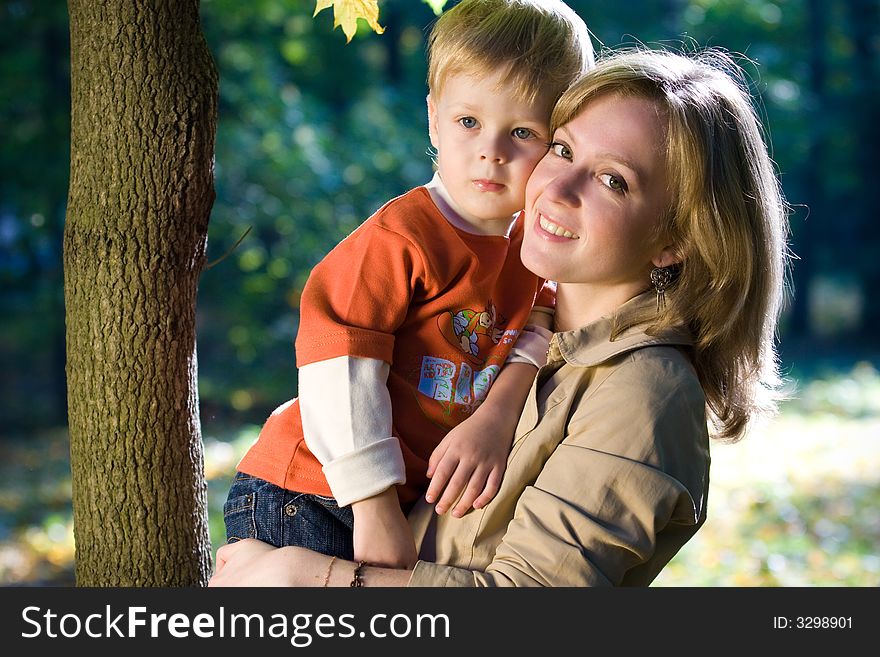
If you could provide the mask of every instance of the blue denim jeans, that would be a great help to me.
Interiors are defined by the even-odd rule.
[[[334,498],[286,490],[264,480],[241,472],[237,472],[224,505],[224,520],[228,544],[244,538],[255,538],[279,547],[286,546],[301,546],[344,559],[353,559],[353,516],[350,506],[339,507]]]

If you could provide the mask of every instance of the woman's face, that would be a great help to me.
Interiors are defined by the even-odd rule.
[[[673,264],[672,250],[659,237],[657,227],[669,204],[664,150],[665,127],[653,102],[643,98],[608,94],[590,101],[577,117],[556,131],[550,150],[537,166],[529,179],[526,190],[526,229],[522,251],[524,265],[540,276],[561,283],[584,284],[594,293],[620,298],[620,304],[648,287],[650,271],[654,266]]]

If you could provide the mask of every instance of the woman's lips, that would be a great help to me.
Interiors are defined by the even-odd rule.
[[[580,239],[578,235],[551,220],[542,213],[538,213],[534,229],[544,236],[551,236],[557,238],[568,240],[575,240]]]

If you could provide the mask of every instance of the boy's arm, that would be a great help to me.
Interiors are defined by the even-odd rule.
[[[523,328],[506,360],[507,364],[517,362],[525,362],[533,364],[538,369],[546,363],[546,356],[552,334],[554,308],[535,306],[532,311],[527,323]]]
[[[341,356],[302,366],[299,370],[299,399],[304,437],[308,447],[321,464],[331,490],[339,505],[345,506],[380,493],[393,485],[405,482],[405,467],[398,439],[392,435],[392,415],[390,395],[387,386],[389,363],[374,359]]]
[[[364,561],[370,564],[394,567],[411,568],[417,560],[417,553],[411,528],[401,508],[396,490],[393,486],[376,495],[359,501],[352,504],[354,523],[353,527],[354,557],[355,561]]]
[[[441,515],[454,504],[453,516],[460,517],[470,508],[480,508],[493,499],[500,486],[516,426],[538,369],[545,364],[552,330],[554,308],[542,305],[534,307],[526,324],[513,347],[498,377],[490,388],[486,398],[471,416],[449,432],[430,456],[427,474],[431,480],[425,497],[429,503],[436,501],[435,511]]]
[[[528,319],[509,354],[506,363],[519,362],[527,362],[540,369],[546,362],[547,353],[553,332],[555,311],[556,285],[554,281],[544,281],[538,293]]]
[[[410,568],[417,560],[414,540],[400,505],[394,485],[405,481],[405,468],[399,442],[391,433],[391,404],[387,386],[388,364],[379,360],[349,357],[340,357],[303,366],[299,371],[300,407],[306,444],[320,462],[332,492],[340,506],[351,504],[354,520],[354,558],[373,564]]]
[[[406,317],[412,301],[413,289],[427,277],[420,249],[412,241],[370,219],[340,243],[312,270],[300,298],[300,322],[296,342],[301,414],[306,444],[320,461],[331,490],[340,505],[351,504],[355,517],[355,557],[375,563],[405,563],[414,552],[412,534],[395,529],[404,526],[403,514],[396,502],[395,484],[405,482],[405,470],[399,441],[392,435],[391,404],[387,381],[397,330]],[[366,532],[372,522],[386,527],[387,531]],[[377,537],[375,541],[362,540],[366,533]]]
[[[306,444],[321,464],[333,495],[342,507],[377,494],[406,479],[399,441],[392,435],[391,402],[387,381],[398,329],[406,318],[416,289],[427,277],[421,250],[407,237],[388,228],[376,214],[338,244],[312,269],[300,296],[300,319],[295,345],[299,377],[300,410]]]
[[[525,362],[509,362],[502,369],[483,402],[471,416],[449,432],[430,456],[428,472],[431,481],[425,497],[429,503],[438,500],[435,509],[440,515],[453,506],[452,515],[458,518],[471,508],[481,508],[494,497],[500,486],[517,424],[538,369],[535,365]]]

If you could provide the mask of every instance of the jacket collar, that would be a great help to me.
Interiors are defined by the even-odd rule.
[[[548,361],[563,359],[569,364],[582,367],[592,367],[620,355],[643,347],[655,345],[692,346],[694,340],[689,330],[683,326],[672,327],[665,329],[654,335],[647,334],[643,323],[631,327],[611,339],[615,316],[624,324],[635,317],[649,315],[656,302],[655,292],[649,291],[635,297],[624,304],[614,314],[603,317],[588,325],[569,331],[554,334],[548,352]]]

